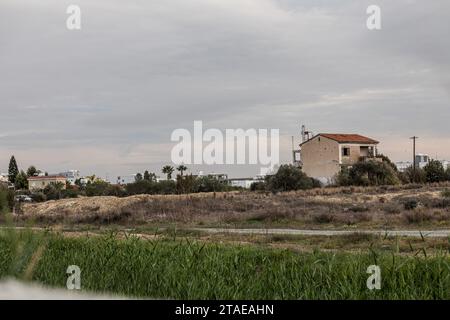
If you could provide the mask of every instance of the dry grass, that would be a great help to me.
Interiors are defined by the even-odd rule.
[[[398,227],[419,224],[436,227],[450,227],[450,198],[443,196],[449,184],[423,185],[384,187],[326,188],[276,194],[251,192],[236,192],[182,195],[138,195],[125,198],[107,197],[97,197],[59,200],[25,205],[23,215],[17,216],[17,220],[22,221],[32,219],[36,222],[46,224],[62,223],[77,224],[129,224],[133,225],[179,223],[187,225],[222,226],[228,225],[237,226],[266,226],[339,228],[352,226],[369,227]],[[414,200],[418,206],[411,208],[407,204]]]

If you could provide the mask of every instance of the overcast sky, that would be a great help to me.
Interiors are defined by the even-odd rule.
[[[411,159],[411,135],[419,136],[418,151],[436,157],[450,159],[450,2],[446,0],[347,1],[326,0],[40,0],[0,0],[0,171],[6,172],[10,155],[14,154],[23,169],[32,164],[51,173],[69,169],[79,169],[85,174],[96,173],[111,178],[148,169],[159,173],[161,166],[170,162],[171,132],[179,127],[192,130],[193,120],[202,120],[206,128],[278,128],[282,136],[280,157],[283,162],[290,161],[291,135],[300,143],[300,124],[315,132],[359,133],[381,141],[380,150],[396,161]],[[66,7],[71,4],[80,5],[82,12],[82,30],[69,31],[66,27]],[[366,26],[366,9],[371,3],[381,6],[382,30],[370,32]],[[210,171],[228,171],[233,176],[253,176],[258,168],[242,166],[210,168]]]

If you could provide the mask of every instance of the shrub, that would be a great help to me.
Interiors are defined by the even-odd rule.
[[[409,199],[404,202],[404,206],[405,210],[412,210],[418,207],[418,201],[413,199]]]
[[[372,160],[366,160],[364,161],[359,161],[350,168],[344,167],[336,177],[334,182],[339,186],[352,186],[350,185],[365,186],[390,185],[395,185],[400,183],[397,173],[389,162],[380,162]]]
[[[110,184],[104,181],[99,180],[91,183],[89,183],[85,186],[85,190],[86,196],[101,196],[106,195],[107,190],[110,185]]]
[[[399,180],[396,173],[392,167],[388,164],[384,162],[380,162],[372,160],[365,161],[361,161],[357,163],[350,168],[349,173],[350,181],[355,185],[365,186],[388,185],[392,185],[399,184]]]
[[[76,190],[70,189],[66,189],[61,191],[61,198],[77,198],[78,196],[78,192]]]
[[[51,183],[45,187],[43,191],[43,192],[45,195],[47,200],[57,200],[62,198],[62,192],[64,185],[61,183]]]
[[[312,216],[314,222],[319,223],[329,223],[333,221],[334,219],[334,218],[333,214],[329,213],[320,213]]]
[[[177,192],[182,194],[193,193],[197,191],[198,184],[197,181],[196,177],[195,177],[191,174],[192,175],[187,175],[181,176],[183,175],[177,175],[177,179],[176,186]]]
[[[105,195],[109,196],[124,197],[128,194],[126,192],[124,188],[125,187],[123,187],[119,185],[109,185],[105,191]]]
[[[424,168],[426,179],[426,181],[431,183],[445,181],[446,179],[446,174],[443,166],[441,162],[436,160],[431,160]]]
[[[47,199],[46,195],[42,192],[34,192],[36,193],[32,193],[30,196],[33,200],[35,202],[43,202],[47,200]]]
[[[394,203],[388,203],[390,204],[386,204],[383,208],[384,212],[385,212],[389,214],[397,214],[401,213],[402,209],[401,205]]]
[[[14,203],[14,193],[13,191],[6,188],[0,187],[0,214],[11,211],[13,209]]]
[[[349,211],[357,213],[358,212],[365,212],[369,211],[369,208],[365,206],[357,205],[351,207],[350,206]]]
[[[420,223],[432,220],[433,216],[433,214],[427,211],[423,210],[415,210],[413,211],[405,212],[404,215],[405,218],[408,223]]]
[[[196,192],[216,192],[227,191],[229,188],[226,182],[220,180],[214,177],[204,176],[203,177],[199,177],[196,182],[197,186],[196,188]]]
[[[402,183],[406,184],[413,183],[417,183],[422,184],[426,182],[427,178],[426,179],[426,174],[424,170],[420,168],[416,168],[416,170],[411,166],[410,166],[402,173],[399,174],[399,177]]]
[[[265,191],[267,187],[266,183],[262,181],[258,181],[260,182],[255,182],[251,184],[250,189],[252,191]]]
[[[298,168],[292,165],[281,165],[276,174],[267,178],[267,182],[269,190],[273,192],[283,191],[287,191],[305,189],[312,189],[316,183]]]

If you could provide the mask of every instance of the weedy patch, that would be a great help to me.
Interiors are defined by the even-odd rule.
[[[369,252],[353,253],[327,253],[316,250],[310,253],[300,253],[290,250],[273,249],[246,245],[225,245],[189,240],[147,240],[131,236],[119,240],[115,234],[89,238],[68,238],[52,235],[40,235],[28,236],[3,233],[0,237],[0,278],[11,277],[26,278],[51,287],[64,287],[67,279],[66,270],[69,265],[78,265],[82,272],[82,291],[116,294],[131,297],[142,297],[188,299],[450,299],[450,261],[447,255],[427,256],[426,250],[415,257],[409,257],[387,254],[372,248]],[[366,286],[367,276],[367,267],[374,264],[378,265],[382,273],[382,290],[368,290]],[[342,238],[344,243],[373,241],[370,236],[357,234]]]

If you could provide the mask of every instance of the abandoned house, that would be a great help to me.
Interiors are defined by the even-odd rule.
[[[361,160],[372,158],[376,158],[378,141],[356,134],[334,134],[320,133],[305,141],[300,146],[300,164],[303,170],[307,175],[316,179],[326,185],[332,183],[335,177],[340,171],[343,166],[351,166]]]

